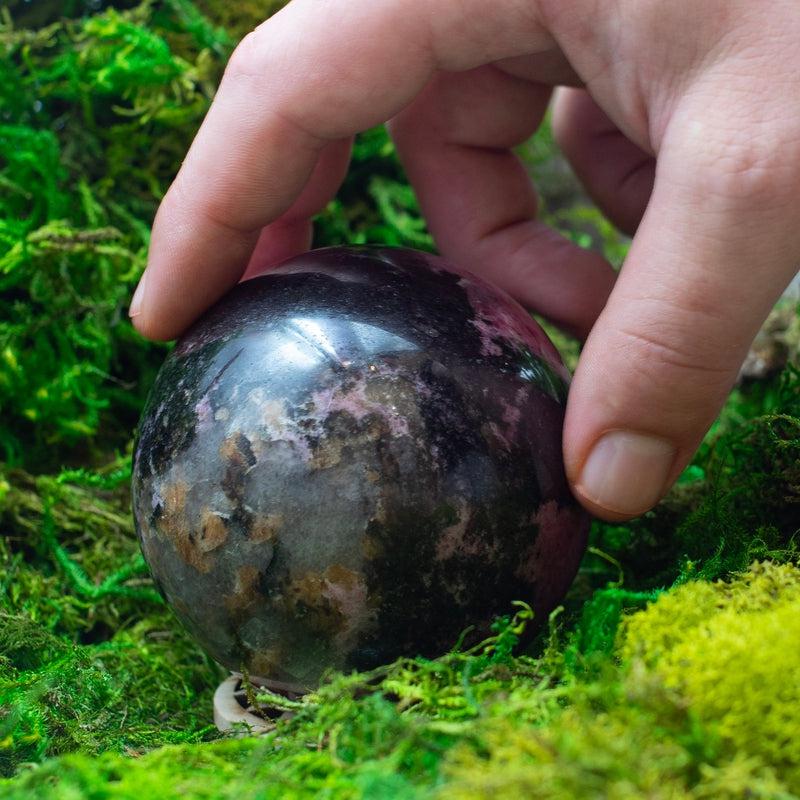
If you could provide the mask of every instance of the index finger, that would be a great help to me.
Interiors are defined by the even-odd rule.
[[[129,312],[139,332],[153,339],[172,339],[240,279],[262,227],[279,217],[302,191],[325,145],[389,119],[414,98],[436,69],[467,69],[486,62],[551,48],[552,40],[531,10],[532,4],[503,0],[495,3],[489,15],[482,0],[444,0],[432,5],[423,0],[352,0],[346,3],[295,0],[242,40],[231,58],[214,101],[172,186],[164,197],[154,222],[147,268]]]

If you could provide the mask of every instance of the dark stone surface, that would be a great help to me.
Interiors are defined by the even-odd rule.
[[[568,491],[561,458],[561,433],[568,376],[547,336],[516,303],[481,281],[422,253],[382,248],[328,248],[296,257],[267,275],[238,285],[181,339],[160,372],[141,420],[134,465],[134,510],[142,548],[157,584],[179,617],[214,658],[233,670],[245,665],[253,675],[311,686],[325,668],[370,667],[403,654],[435,655],[451,647],[465,627],[475,625],[475,636],[485,635],[494,616],[509,611],[511,600],[527,600],[543,616],[564,597],[586,545],[588,521]]]

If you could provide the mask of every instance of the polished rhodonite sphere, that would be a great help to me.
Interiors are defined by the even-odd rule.
[[[401,655],[435,655],[449,649],[469,625],[477,636],[486,634],[494,616],[509,612],[513,600],[527,600],[541,617],[563,599],[585,547],[588,521],[568,491],[561,455],[561,435],[568,375],[552,345],[531,317],[504,293],[434,257],[405,249],[341,247],[318,250],[293,258],[264,276],[239,284],[188,331],[169,355],[156,380],[140,424],[134,467],[134,511],[142,548],[157,585],[182,622],[216,660],[235,671],[244,666],[255,676],[311,687],[326,668],[367,668]]]

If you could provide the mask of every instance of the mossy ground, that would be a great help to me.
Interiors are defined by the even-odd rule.
[[[800,795],[800,570],[796,567],[800,524],[800,373],[796,365],[799,318],[792,307],[781,309],[780,335],[790,363],[773,375],[738,388],[674,491],[655,511],[628,525],[594,524],[591,548],[563,608],[523,647],[517,640],[530,615],[523,606],[510,610],[491,640],[472,651],[398,662],[369,674],[335,675],[265,737],[222,738],[210,724],[211,696],[222,674],[180,629],[150,583],[133,534],[128,495],[130,440],[141,404],[165,350],[138,339],[127,321],[124,307],[143,266],[151,216],[208,104],[231,44],[263,11],[263,4],[153,0],[140,3],[12,3],[0,22],[0,442],[0,771],[0,796],[12,798],[302,798],[586,798],[788,798]],[[361,136],[347,183],[317,223],[317,243],[380,241],[428,248],[432,244],[383,130]],[[545,215],[584,245],[601,247],[618,263],[627,244],[568,186],[546,129],[521,153],[545,184]],[[577,358],[578,346],[555,334],[569,359]]]

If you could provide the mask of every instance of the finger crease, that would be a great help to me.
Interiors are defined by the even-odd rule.
[[[730,376],[732,370],[728,367],[718,367],[708,363],[701,363],[705,359],[691,357],[674,345],[668,344],[654,337],[642,332],[625,329],[620,329],[619,333],[637,345],[645,345],[645,350],[649,353],[655,354],[662,363],[682,370],[713,375]]]

